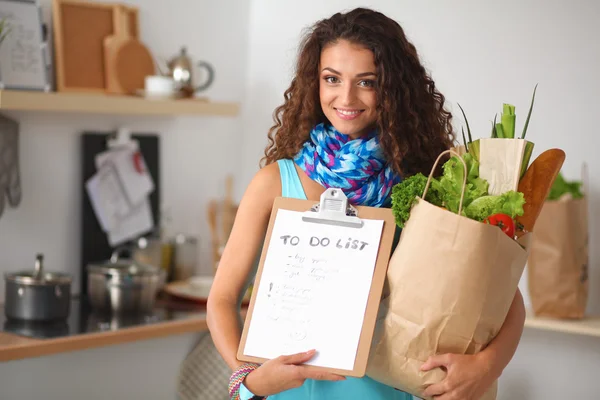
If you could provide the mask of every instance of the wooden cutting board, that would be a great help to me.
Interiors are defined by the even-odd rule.
[[[126,9],[122,6],[116,6],[114,12],[115,28],[115,34],[108,36],[104,39],[106,92],[114,94],[135,94],[140,90],[144,90],[144,81],[146,76],[155,74],[155,66],[153,58],[147,47],[136,38],[132,37],[130,33],[129,20]]]

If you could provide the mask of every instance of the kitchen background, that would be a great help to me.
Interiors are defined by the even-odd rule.
[[[167,233],[182,232],[200,237],[200,272],[211,273],[209,236],[205,210],[209,200],[224,195],[226,175],[233,173],[237,200],[257,168],[264,147],[273,109],[279,104],[288,85],[301,29],[318,19],[355,6],[372,6],[400,21],[455,112],[457,101],[464,107],[476,136],[488,135],[490,121],[505,101],[516,105],[521,127],[534,84],[539,83],[536,102],[527,136],[539,150],[558,146],[568,153],[563,172],[570,179],[579,178],[582,161],[588,162],[590,174],[590,283],[589,314],[600,314],[600,273],[598,269],[598,181],[594,175],[600,171],[593,118],[600,105],[597,72],[600,68],[599,28],[595,23],[600,16],[600,3],[589,0],[568,2],[535,0],[497,2],[468,0],[437,2],[320,0],[297,2],[269,0],[189,1],[131,0],[125,2],[140,7],[141,40],[159,57],[173,57],[184,44],[191,56],[211,62],[216,71],[215,83],[203,94],[214,100],[242,102],[241,117],[131,117],[15,112],[5,113],[21,122],[20,148],[23,201],[17,209],[6,209],[0,220],[0,273],[30,267],[37,252],[44,252],[47,268],[73,273],[79,273],[80,229],[80,204],[79,133],[84,130],[110,130],[123,125],[135,132],[153,132],[161,134],[161,163],[162,203],[170,208],[172,220]],[[127,398],[172,399],[179,365],[195,342],[196,334],[162,339],[0,364],[0,388],[4,398],[35,398],[60,393],[61,398]],[[595,379],[600,366],[600,339],[526,329],[517,354],[501,379],[499,399],[528,399],[595,398]],[[50,0],[41,0],[45,21],[50,21]],[[527,298],[526,281],[520,287]],[[457,127],[462,119],[455,113]]]

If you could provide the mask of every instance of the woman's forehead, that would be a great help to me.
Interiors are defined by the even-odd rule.
[[[341,40],[334,43],[330,44],[323,48],[320,58],[320,70],[327,68],[332,69],[341,74],[359,74],[369,72],[375,73],[375,68],[374,57],[372,51],[360,45],[345,40]]]

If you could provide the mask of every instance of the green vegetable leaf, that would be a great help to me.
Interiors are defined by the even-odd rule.
[[[465,122],[467,126],[467,130],[469,141],[470,144],[473,141],[472,138],[470,129],[469,124],[467,118],[463,109],[460,105],[461,104],[457,103],[462,113],[465,120]]]
[[[564,195],[568,193],[575,199],[583,198],[583,194],[581,188],[584,182],[578,181],[566,181],[561,173],[559,173],[552,186],[547,200],[557,200]]]
[[[497,114],[495,114],[494,119],[492,123],[492,129],[491,138],[497,138],[497,135],[495,127],[496,125]]]
[[[523,130],[521,137],[521,139],[525,139],[526,134],[529,122],[533,107],[537,88],[538,85],[536,83],[536,86],[534,88],[532,99],[530,106],[530,107]]]
[[[523,206],[525,202],[523,193],[512,191],[496,196],[488,194],[489,183],[479,176],[479,162],[470,152],[461,156],[466,165],[467,179],[464,195],[462,215],[481,222],[491,215],[499,213],[507,214],[513,218],[523,214]],[[465,169],[463,164],[458,156],[454,156],[444,163],[442,176],[438,178],[432,178],[425,200],[434,205],[442,207],[454,213],[458,213]],[[411,210],[418,198],[422,198],[427,179],[422,173],[417,173],[401,182],[393,187],[391,196],[393,213],[398,226],[403,228],[410,217]]]
[[[507,191],[499,196],[500,198],[500,202],[501,212],[510,216],[514,219],[517,216],[522,216],[524,213],[523,205],[526,203],[523,193],[515,191]]]
[[[523,193],[514,191],[509,191],[501,195],[488,195],[480,197],[471,202],[465,209],[465,216],[478,221],[482,221],[494,214],[501,213],[507,214],[512,218],[523,215],[524,212],[523,207],[525,201]]]
[[[501,116],[501,121],[503,133],[505,138],[514,138],[516,117],[515,112],[515,106],[508,104],[503,104],[503,112]]]
[[[504,132],[503,127],[501,123],[496,123],[496,134],[498,138],[504,138],[506,137]]]
[[[1,19],[0,22],[0,44],[2,43],[11,31],[11,26],[7,23],[7,19],[6,17]]]
[[[392,211],[398,226],[402,228],[404,227],[409,218],[411,209],[416,202],[416,197],[422,197],[426,185],[427,179],[422,173],[417,173],[397,184],[392,189],[391,199],[392,203]],[[426,196],[426,200],[435,205],[441,205],[441,200],[433,183],[436,179],[432,178],[432,183],[431,183]]]
[[[459,213],[460,199],[463,185],[464,171],[463,163],[459,160],[457,156],[453,156],[443,165],[443,176],[439,179],[440,187],[437,193],[441,193],[441,197],[443,201],[442,206],[455,213]],[[466,164],[467,168],[467,183],[463,200],[463,209],[472,201],[476,198],[486,194],[489,186],[487,182],[479,177],[479,162],[469,153],[462,156]]]
[[[465,137],[464,128],[461,127],[463,142],[466,150],[468,151],[468,145],[467,141]]]

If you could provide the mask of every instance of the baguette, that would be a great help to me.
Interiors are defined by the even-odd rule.
[[[535,223],[548,196],[555,179],[560,171],[564,162],[566,156],[564,151],[559,149],[549,149],[540,154],[531,164],[520,181],[518,187],[518,191],[523,192],[526,203],[523,207],[524,211],[524,215],[516,218],[517,225],[523,227],[516,232],[518,238],[528,232],[533,232]]]

